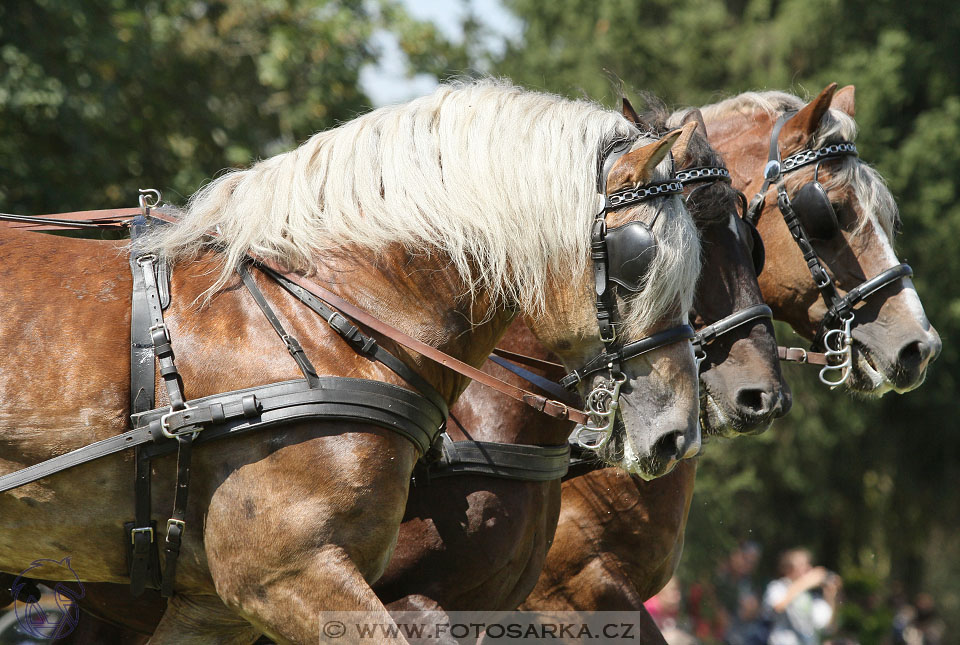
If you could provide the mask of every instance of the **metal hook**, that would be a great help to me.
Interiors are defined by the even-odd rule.
[[[619,396],[621,386],[627,378],[620,372],[615,375],[611,374],[612,382],[600,382],[586,397],[587,409],[589,418],[588,425],[578,425],[574,432],[574,437],[580,447],[591,450],[596,450],[604,446],[611,438],[616,415],[619,405]],[[589,443],[582,438],[583,432],[588,432],[593,435],[602,435],[596,443]]]
[[[139,191],[139,206],[145,211],[149,208],[155,208],[161,203],[161,194],[159,190],[149,188],[145,189],[141,188]],[[150,197],[154,198],[151,201]]]

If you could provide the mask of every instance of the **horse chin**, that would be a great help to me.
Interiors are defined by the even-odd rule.
[[[616,465],[631,475],[636,476],[645,481],[650,481],[663,476],[671,472],[678,462],[673,459],[666,461],[654,454],[643,456],[637,455],[630,441],[625,441],[621,459]]]
[[[700,408],[700,423],[704,437],[716,437],[731,438],[737,435],[728,415],[709,392],[702,382],[701,385]]]
[[[847,383],[847,388],[851,391],[866,397],[878,398],[890,391],[895,389],[894,385],[882,370],[877,367],[873,358],[867,347],[854,339],[854,353],[853,368],[850,378]],[[900,390],[902,393],[917,386],[913,386],[908,389]]]

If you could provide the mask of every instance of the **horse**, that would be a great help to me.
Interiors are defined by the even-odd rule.
[[[463,473],[411,489],[396,548],[387,569],[373,587],[390,611],[431,610],[509,610],[519,605],[536,584],[560,511],[560,480],[519,481],[478,474]],[[680,177],[694,168],[703,171],[703,178],[690,176],[685,199],[702,238],[704,264],[712,268],[698,282],[693,316],[701,328],[758,305],[761,297],[755,274],[762,268],[762,248],[748,226],[740,222],[737,193],[722,181],[722,161],[703,139],[691,129],[673,146]],[[719,435],[754,434],[789,408],[790,397],[781,376],[775,339],[769,319],[762,315],[731,328],[704,347],[705,356],[700,365],[701,391],[701,422],[706,432]],[[550,446],[564,443],[572,428],[568,421],[543,418],[499,393],[472,383],[452,408],[447,431],[457,440],[474,440]],[[115,589],[87,588],[88,603],[98,602],[93,610],[149,634],[159,618],[159,599],[133,606],[125,586],[114,585]],[[545,359],[553,358],[532,333],[530,321],[516,320],[497,347]],[[641,121],[625,99],[623,113],[642,130],[668,131],[662,119]],[[483,370],[520,385],[523,380],[494,361],[486,361]],[[639,626],[650,640],[656,632],[652,624]],[[712,407],[733,411],[719,415],[707,412]],[[698,122],[694,112],[681,126]],[[100,628],[88,622],[77,630]],[[687,469],[687,461],[678,464],[675,470]],[[702,394],[709,387],[710,404]],[[677,479],[673,472],[661,480]]]
[[[665,159],[678,134],[659,140],[642,134],[619,114],[596,106],[488,81],[442,87],[429,96],[370,113],[310,139],[298,148],[215,180],[194,196],[179,221],[149,233],[141,248],[174,266],[163,332],[177,348],[177,369],[191,400],[299,377],[298,364],[276,350],[275,330],[242,287],[252,283],[268,302],[276,303],[288,340],[295,337],[319,374],[411,387],[393,371],[356,353],[300,299],[257,269],[266,264],[329,286],[345,305],[353,304],[455,358],[479,366],[515,316],[525,315],[540,341],[572,369],[611,348],[685,322],[699,268],[699,246],[692,220],[673,191],[615,210],[605,219],[611,228],[642,221],[656,240],[656,255],[644,268],[640,289],[620,291],[600,319],[589,265],[591,233],[612,196],[634,195],[650,182],[668,183],[671,163]],[[369,584],[382,574],[395,544],[413,468],[424,450],[382,422],[297,420],[194,450],[189,504],[178,526],[185,531],[174,592],[152,642],[252,642],[261,632],[280,642],[314,642],[319,638],[317,611],[366,610],[390,620]],[[1,344],[5,359],[0,375],[0,477],[124,431],[129,413],[130,265],[125,244],[56,238],[6,229],[0,230]],[[122,451],[0,494],[0,570],[15,573],[37,558],[59,559],[68,554],[81,581],[120,583],[130,578],[122,549],[123,523],[133,515],[131,455]],[[621,365],[623,424],[610,429],[620,451],[605,457],[644,477],[660,476],[699,450],[697,365],[688,342],[673,342]],[[376,333],[375,340],[448,405],[465,389],[468,379]],[[153,462],[154,504],[172,508],[175,460],[162,456]],[[621,147],[600,194],[596,184],[607,151]],[[613,378],[599,371],[578,385],[582,396]],[[259,259],[242,279],[236,277],[249,255]],[[599,337],[612,313],[618,317],[611,336]],[[162,386],[157,401],[173,400]]]
[[[892,246],[894,232],[899,226],[895,203],[879,174],[850,153],[832,157],[830,151],[855,137],[853,86],[837,91],[834,83],[809,102],[783,92],[745,93],[701,109],[709,140],[726,161],[736,187],[753,196],[764,190],[763,169],[770,161],[770,141],[774,127],[784,114],[796,114],[779,130],[779,158],[784,162],[797,152],[827,150],[821,168],[805,167],[786,179],[786,192],[795,196],[813,177],[820,176],[838,225],[830,237],[813,239],[812,247],[834,283],[850,292],[866,280],[898,267]],[[696,464],[688,461],[664,478],[652,482],[612,476],[605,469],[563,484],[563,508],[553,547],[548,554],[540,581],[523,606],[528,609],[642,609],[642,603],[662,588],[673,573],[682,553],[683,535],[694,487]],[[825,376],[830,386],[843,377],[845,387],[862,395],[879,396],[890,390],[904,392],[917,387],[940,350],[940,338],[927,319],[909,277],[893,275],[856,307],[850,347],[857,355],[856,360],[844,361],[849,375]],[[812,278],[793,231],[779,215],[776,200],[754,198],[759,230],[771,261],[758,279],[764,298],[777,317],[814,342],[830,305],[821,301],[822,288]],[[805,238],[814,229],[813,222],[800,222]],[[806,358],[807,350],[795,350],[784,355]],[[687,113],[683,110],[670,117],[675,121]]]

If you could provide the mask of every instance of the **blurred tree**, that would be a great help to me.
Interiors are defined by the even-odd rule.
[[[369,41],[377,29],[393,32],[418,70],[437,63],[448,49],[433,24],[410,19],[397,0],[158,0],[146,3],[127,0],[27,0],[0,4],[0,206],[4,211],[30,213],[132,204],[139,186],[159,187],[171,201],[180,201],[223,167],[242,165],[290,148],[315,132],[352,118],[371,106],[357,83],[360,69],[379,55]]]
[[[960,336],[960,156],[960,58],[956,54],[960,17],[953,2],[903,3],[889,0],[560,0],[544,4],[533,0],[504,0],[524,23],[524,36],[501,57],[490,56],[494,70],[525,84],[573,96],[585,94],[613,106],[620,78],[627,87],[650,91],[677,105],[703,104],[749,89],[791,89],[800,95],[814,94],[831,81],[856,85],[859,151],[887,178],[900,206],[905,232],[898,242],[900,255],[915,267],[915,282],[929,317],[944,339],[944,349],[923,387],[902,397],[892,393],[877,401],[853,399],[821,387],[812,368],[786,368],[796,398],[792,413],[762,437],[710,443],[702,460],[682,568],[687,576],[708,576],[739,539],[754,539],[764,544],[769,572],[780,549],[802,544],[813,547],[819,561],[853,579],[902,583],[908,592],[931,590],[955,633],[960,633],[960,562],[942,556],[949,543],[942,538],[933,549],[930,536],[950,535],[960,529],[960,498],[954,483],[960,479],[960,428],[956,394],[960,379],[960,349],[952,341]],[[848,614],[849,623],[858,625],[864,643],[877,642],[876,615]],[[780,340],[795,341],[785,329]]]

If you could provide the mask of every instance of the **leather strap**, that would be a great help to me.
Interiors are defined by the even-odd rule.
[[[385,323],[313,281],[296,273],[285,271],[275,263],[252,255],[255,261],[344,313],[359,323],[414,351],[448,368],[484,385],[492,388],[539,411],[556,418],[567,419],[579,423],[586,424],[588,420],[586,413],[580,410],[573,409],[562,403],[522,389],[505,382],[420,341]]]
[[[154,457],[172,452],[174,444],[161,433],[164,427],[170,432],[202,430],[196,440],[198,444],[296,420],[313,419],[347,420],[373,424],[397,432],[412,442],[421,454],[426,453],[437,439],[445,420],[436,407],[416,392],[383,382],[343,377],[320,377],[320,389],[311,388],[305,380],[288,381],[209,396],[189,402],[185,409],[171,414],[169,408],[154,409],[134,416],[134,429],[0,477],[0,493],[108,455],[141,445]]]
[[[514,363],[523,365],[544,371],[550,376],[558,380],[564,376],[567,372],[566,368],[561,364],[501,349],[502,348],[494,348],[491,353],[502,358]]]
[[[138,255],[136,262],[140,267],[145,285],[144,289],[151,325],[148,330],[154,346],[154,350],[172,409],[177,410],[184,408],[183,383],[175,364],[175,356],[169,331],[164,322],[162,303],[160,298],[155,267],[157,257],[151,254]]]
[[[412,481],[414,486],[428,485],[435,479],[467,474],[476,474],[519,481],[550,481],[559,479],[567,473],[570,457],[570,445],[544,446],[477,441],[453,441],[445,432],[442,436],[442,455],[439,460],[417,470]]]
[[[152,520],[151,501],[151,475],[149,455],[136,445],[134,490],[135,520],[124,524],[125,542],[128,546],[131,592],[134,597],[140,596],[146,587],[158,588],[160,583],[159,561],[156,540],[156,522]],[[153,408],[155,404],[155,350],[149,329],[152,323],[146,282],[138,260],[142,253],[135,245],[131,244],[130,263],[133,285],[131,301],[131,341],[130,416],[142,413]],[[149,222],[141,215],[137,215],[130,224],[131,242],[139,239],[147,230]]]
[[[696,336],[694,329],[688,325],[680,325],[680,326],[657,333],[643,339],[626,344],[616,352],[610,353],[605,352],[595,357],[580,369],[571,372],[561,380],[560,384],[566,388],[572,387],[591,374],[606,369],[611,362],[618,361],[625,361],[640,355],[670,344],[686,339],[692,339]]]
[[[188,433],[177,436],[178,448],[176,485],[173,510],[167,522],[164,552],[165,552],[165,565],[162,579],[161,596],[169,598],[173,596],[174,592],[177,564],[185,528],[186,508],[189,486],[193,440],[193,434]]]
[[[778,355],[780,360],[790,362],[806,363],[820,365],[828,365],[829,361],[824,353],[809,351],[802,348],[778,346]]]
[[[286,332],[281,322],[251,276],[246,264],[240,264],[237,269],[245,286],[277,334],[283,342],[311,387],[317,387],[319,383],[319,378],[315,368],[309,360],[298,340]]]
[[[120,228],[128,226],[131,218],[141,214],[141,208],[125,208],[74,212],[35,216],[29,216],[0,213],[0,221],[9,222],[8,227],[36,231],[62,229],[91,229]]]
[[[839,297],[831,303],[820,323],[814,345],[822,344],[823,336],[849,312],[853,310],[854,306],[880,289],[889,284],[903,278],[913,276],[913,269],[907,263],[901,263],[884,271],[849,290],[843,297]]]
[[[551,395],[556,399],[576,408],[580,403],[575,395],[561,386],[556,382],[539,375],[494,354],[491,354],[487,359]]]
[[[693,342],[696,347],[701,347],[708,344],[721,335],[747,323],[758,319],[765,318],[772,320],[773,316],[772,311],[766,304],[756,304],[742,309],[698,330]]]
[[[448,413],[448,407],[445,400],[431,385],[409,366],[404,363],[381,347],[376,340],[364,334],[341,313],[329,307],[314,295],[275,271],[261,266],[261,269],[281,286],[327,322],[333,330],[347,342],[355,352],[370,359],[380,362],[403,379],[434,404],[445,419]]]

